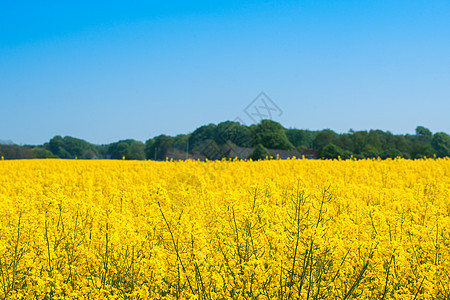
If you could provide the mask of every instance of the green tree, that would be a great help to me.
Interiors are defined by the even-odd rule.
[[[189,135],[183,134],[179,134],[173,138],[173,147],[180,150],[185,151],[187,150]]]
[[[158,160],[165,160],[167,155],[167,151],[174,145],[174,138],[166,135],[160,135],[148,141],[147,140],[145,147],[145,152],[148,159],[150,159],[154,160],[156,156],[157,161]]]
[[[205,125],[198,128],[189,136],[189,146],[192,150],[193,149],[197,147],[207,140],[213,140],[216,138],[217,132],[217,126],[214,124],[208,124],[210,125]]]
[[[142,142],[138,141],[134,141],[129,147],[127,155],[125,155],[126,158],[132,160],[145,160],[145,146]]]
[[[81,139],[76,138],[68,136],[67,136],[65,137],[64,138],[64,149],[70,153],[71,158],[77,157],[81,157],[86,150],[88,149],[92,149],[94,147],[91,147],[90,143],[87,142]]]
[[[413,158],[422,158],[426,156],[427,157],[432,157],[436,152],[433,148],[429,142],[419,141],[421,140],[416,140],[410,144],[410,157]]]
[[[344,158],[345,151],[343,149],[336,145],[331,143],[325,146],[318,152],[318,156],[321,158],[330,159],[335,159],[340,158],[338,157]]]
[[[363,149],[362,156],[365,158],[377,158],[379,155],[379,151],[377,148],[370,144],[367,144]]]
[[[215,140],[218,145],[222,145],[228,143],[226,142],[231,142],[235,145],[243,147],[249,147],[251,140],[251,133],[250,129],[246,126],[242,125],[237,122],[226,121],[218,124],[216,130],[216,135]]]
[[[96,154],[92,149],[88,149],[86,150],[85,150],[83,154],[80,158],[85,159],[92,159],[97,158]]]
[[[352,151],[353,153],[354,149],[352,134],[348,133],[343,133],[345,134],[340,134],[335,140],[335,144],[345,150]]]
[[[268,151],[262,144],[258,144],[255,148],[253,154],[249,157],[253,160],[262,160],[264,159],[273,157],[274,156],[270,153]]]
[[[407,139],[402,135],[392,135],[391,133],[392,137],[392,146],[383,148],[385,150],[392,149],[396,149],[403,153],[409,153],[411,150],[411,146]]]
[[[202,144],[198,146],[193,149],[193,153],[200,154],[206,157],[207,159],[212,160],[217,160],[223,158],[227,154],[222,151],[220,146],[212,139],[206,139]]]
[[[64,150],[66,149],[61,147],[58,149],[57,156],[61,158],[66,159],[75,158],[66,150]]]
[[[39,147],[34,147],[30,150],[33,152],[33,158],[56,158],[56,156],[50,151],[42,147],[41,147],[37,146]]]
[[[113,151],[112,150],[111,157],[113,159],[122,159],[123,157],[127,158],[128,152],[129,152],[130,144],[124,141],[120,141],[122,142],[118,142],[118,143]]]
[[[450,136],[447,134],[443,132],[439,132],[434,134],[432,139],[431,142],[432,146],[435,150],[438,157],[441,157],[450,156]]]
[[[313,143],[315,148],[320,152],[323,148],[329,144],[334,144],[338,137],[338,135],[333,131],[329,129],[325,129],[321,131],[320,131],[315,138]]]
[[[363,149],[367,147],[367,145],[370,145],[372,147],[371,151],[377,152],[377,153],[382,150],[382,144],[383,136],[383,132],[379,130],[370,130],[367,137],[367,144]]]
[[[49,150],[54,154],[58,156],[60,156],[59,153],[64,147],[64,141],[62,137],[58,135],[54,137],[49,141]]]
[[[422,126],[417,126],[415,130],[417,136],[421,137],[428,141],[432,139],[433,135],[432,133],[429,129]]]
[[[294,149],[294,147],[289,141],[286,135],[285,129],[278,123],[274,121],[270,120],[262,120],[258,125],[254,125],[250,128],[252,133],[252,140],[251,145],[256,146],[260,144],[267,148],[278,149],[283,149],[285,150]]]
[[[154,159],[154,146],[153,146],[155,141],[152,137],[151,139],[148,139],[145,143],[145,147],[144,152],[145,150],[146,159]]]
[[[391,158],[393,159],[398,157],[402,157],[405,155],[402,153],[397,149],[387,149],[389,150],[384,150],[384,151],[380,153],[380,158],[384,159]]]
[[[368,142],[368,132],[366,131],[357,131],[352,134],[353,144],[353,152],[357,154],[360,154],[364,152],[364,148]]]
[[[317,134],[317,132],[307,130],[293,129],[286,129],[286,135],[289,141],[297,148],[304,145],[305,149],[309,149],[313,148],[313,142]]]
[[[55,155],[61,158],[69,158],[82,157],[85,152],[89,149],[94,152],[95,156],[99,156],[95,145],[93,145],[84,140],[68,136],[66,136],[63,138],[60,136],[54,136],[49,142],[48,149]]]

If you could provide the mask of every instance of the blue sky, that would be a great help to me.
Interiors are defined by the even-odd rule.
[[[102,2],[80,1],[69,4],[58,1],[0,3],[0,140],[11,140],[20,144],[37,144],[45,142],[55,135],[68,135],[82,138],[94,143],[107,143],[126,138],[144,140],[162,133],[171,135],[190,132],[201,125],[239,118],[248,124],[252,122],[244,112],[245,107],[263,90],[284,113],[273,118],[286,127],[317,129],[330,128],[338,132],[371,129],[389,130],[395,133],[412,133],[418,124],[436,131],[450,132],[450,11],[450,1],[231,1]]]

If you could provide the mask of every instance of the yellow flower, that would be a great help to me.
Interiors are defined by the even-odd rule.
[[[118,297],[149,299],[307,298],[309,294],[319,298],[344,298],[352,286],[356,287],[347,298],[379,299],[388,291],[385,298],[406,299],[420,298],[428,299],[445,297],[450,289],[450,282],[445,279],[450,272],[450,175],[450,159],[433,158],[417,160],[392,159],[344,160],[310,160],[302,159],[255,161],[226,160],[216,161],[129,161],[124,165],[117,161],[59,160],[16,160],[0,165],[0,246],[1,268],[4,279],[0,281],[0,291],[10,291],[10,298],[47,298],[114,299]]]

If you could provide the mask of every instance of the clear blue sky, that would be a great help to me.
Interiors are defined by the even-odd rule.
[[[241,118],[246,124],[251,122],[242,110],[263,90],[279,106],[284,114],[273,119],[288,127],[316,129],[330,128],[338,132],[368,129],[390,130],[395,133],[413,133],[416,125],[422,125],[432,130],[450,132],[450,1],[233,1],[213,1],[146,1],[102,2],[78,1],[68,4],[63,1],[13,1],[0,3],[0,139],[23,144],[37,144],[45,142],[55,135],[68,135],[82,138],[94,143],[106,143],[128,138],[144,140],[162,133],[172,135],[191,132],[200,125]]]

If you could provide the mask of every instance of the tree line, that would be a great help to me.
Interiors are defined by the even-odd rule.
[[[267,149],[296,150],[300,153],[307,151],[314,154],[316,158],[338,158],[347,159],[352,157],[360,159],[369,158],[392,158],[399,157],[413,159],[428,157],[450,157],[450,136],[443,132],[432,133],[429,129],[422,126],[417,127],[414,134],[394,134],[388,131],[377,130],[361,131],[355,131],[351,130],[347,133],[337,133],[329,129],[315,131],[303,129],[285,128],[280,124],[271,120],[264,120],[257,124],[246,126],[236,122],[227,121],[217,124],[210,124],[199,127],[191,133],[173,136],[161,135],[149,139],[144,143],[140,141],[129,139],[103,145],[92,144],[82,139],[66,136],[56,136],[42,145],[18,145],[10,143],[0,143],[0,155],[6,159],[53,158],[76,159],[94,159],[165,160],[169,151],[177,150],[188,155],[200,154],[206,149],[214,149],[214,155],[208,159],[220,159],[227,156],[227,150],[231,147],[255,148],[253,158],[262,158],[269,154]]]

